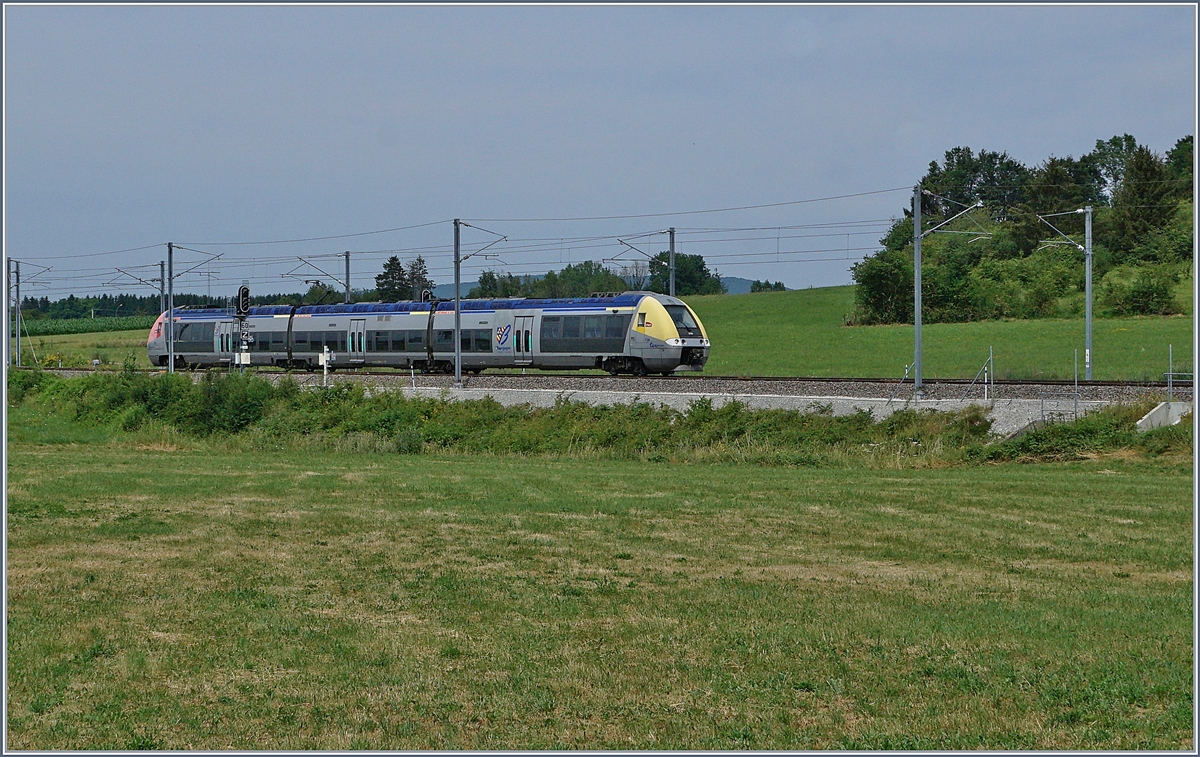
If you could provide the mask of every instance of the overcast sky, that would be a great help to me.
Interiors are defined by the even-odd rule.
[[[354,287],[370,287],[390,250],[407,259],[422,249],[438,284],[450,281],[451,218],[476,219],[463,233],[464,254],[503,234],[500,259],[467,261],[463,280],[473,280],[481,267],[533,274],[585,259],[637,258],[612,236],[652,253],[666,248],[666,236],[632,237],[675,225],[681,252],[703,253],[723,275],[783,280],[789,288],[850,283],[849,264],[876,246],[888,223],[909,201],[909,188],[944,151],[959,145],[1002,151],[1031,166],[1050,156],[1083,155],[1099,140],[1127,132],[1162,154],[1195,128],[1195,7],[197,7],[5,6],[5,253],[22,261],[24,277],[51,266],[21,293],[43,296],[153,290],[118,284],[117,266],[151,277],[170,240],[224,257],[177,282],[177,291],[226,293],[246,279],[257,292],[299,291],[317,272],[294,259],[304,256],[327,273],[341,275],[342,263],[326,256],[351,249]],[[728,212],[587,221],[517,222],[509,219],[627,216],[772,204],[872,192],[861,197]],[[351,234],[443,221],[406,231],[288,244],[217,246],[219,242],[272,241]],[[205,258],[185,249],[177,270]],[[156,244],[135,252],[95,254]]]

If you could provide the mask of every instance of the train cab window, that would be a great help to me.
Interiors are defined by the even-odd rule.
[[[581,318],[577,316],[570,316],[563,319],[563,331],[562,335],[564,339],[574,339],[580,337],[580,325]]]
[[[693,336],[698,337],[702,335],[699,327],[688,308],[680,305],[667,305],[665,307],[682,337]]]
[[[475,330],[475,338],[474,351],[479,352],[491,352],[492,348],[491,329]]]
[[[637,314],[637,326],[644,329],[646,320],[646,314],[641,312]]]
[[[556,340],[562,338],[562,318],[558,316],[545,316],[542,320],[542,327],[541,336],[543,341],[550,340]]]

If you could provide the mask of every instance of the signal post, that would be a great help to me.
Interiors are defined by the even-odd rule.
[[[239,372],[245,373],[246,367],[250,365],[250,356],[249,349],[253,339],[248,327],[247,318],[250,307],[250,291],[248,286],[242,285],[238,291],[236,301],[236,317],[239,325],[240,337],[239,351],[234,355],[234,362],[239,366]]]

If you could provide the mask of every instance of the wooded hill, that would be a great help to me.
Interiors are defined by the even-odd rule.
[[[1096,142],[1095,150],[1079,158],[1051,157],[1032,169],[1004,154],[960,146],[946,152],[940,166],[935,160],[922,180],[922,231],[927,231],[980,201],[984,205],[942,228],[949,233],[930,233],[922,239],[922,281],[923,319],[927,322],[956,322],[1003,318],[1063,317],[1083,314],[1085,271],[1083,246],[1086,216],[1077,209],[1093,206],[1093,288],[1096,313],[1113,315],[1178,313],[1171,287],[1190,274],[1193,260],[1193,136],[1182,138],[1162,157],[1127,134]],[[855,310],[845,319],[852,324],[912,322],[913,316],[913,224],[910,206],[880,241],[884,248],[855,265],[851,271],[857,286]]]

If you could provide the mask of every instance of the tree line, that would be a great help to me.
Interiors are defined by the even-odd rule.
[[[669,252],[664,252],[642,263],[632,263],[614,271],[595,261],[584,261],[538,276],[483,271],[478,284],[465,295],[471,298],[493,298],[516,297],[543,298],[583,297],[592,293],[643,290],[667,293],[669,289]],[[156,315],[161,312],[159,295],[105,294],[98,296],[68,297],[55,301],[27,296],[22,299],[22,314],[25,319],[66,319],[139,315]],[[375,289],[351,289],[351,302],[386,302],[421,299],[430,295],[436,285],[422,256],[406,262],[393,255],[383,265],[382,272],[375,276]],[[678,296],[726,293],[719,272],[709,269],[701,255],[676,254],[676,292]],[[252,295],[252,305],[294,305],[335,304],[343,301],[344,291],[313,284],[305,293]],[[176,293],[173,298],[177,307],[231,307],[232,297]],[[763,291],[783,286],[762,282]]]
[[[1070,211],[1093,206],[1093,278],[1098,308],[1108,314],[1168,314],[1179,310],[1173,290],[1183,275],[1190,275],[1193,242],[1192,135],[1182,138],[1163,156],[1126,134],[1095,142],[1095,149],[1079,158],[1052,156],[1030,169],[1005,153],[959,147],[946,151],[942,163],[933,161],[919,183],[922,193],[922,230],[928,230],[981,201],[982,206],[944,228],[952,234],[932,233],[922,238],[922,280],[923,320],[934,322],[1077,315],[1083,311],[1084,253],[1074,245],[1084,243],[1085,214]],[[909,207],[880,241],[882,249],[852,267],[857,304],[847,323],[911,323],[913,316],[913,219]]]

